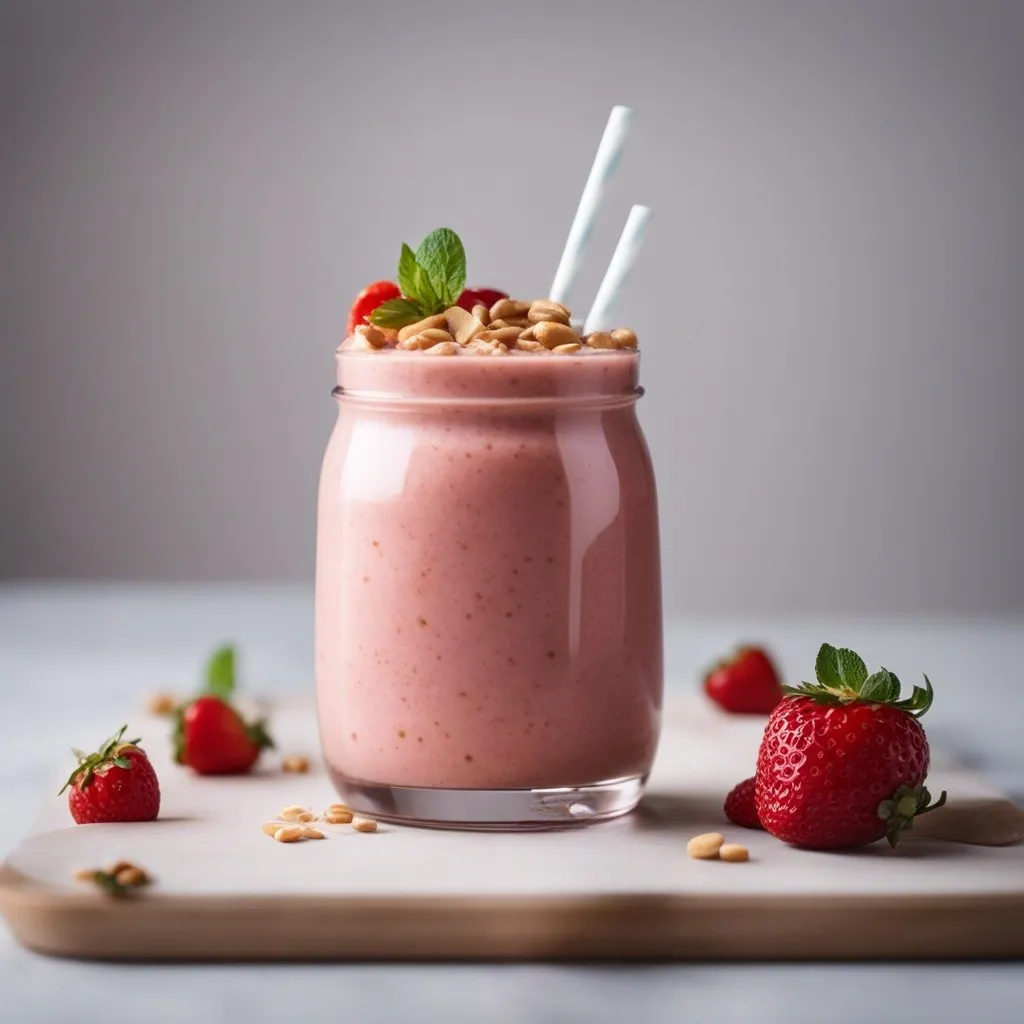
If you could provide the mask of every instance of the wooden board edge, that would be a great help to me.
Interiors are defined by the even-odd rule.
[[[75,893],[44,886],[6,865],[0,868],[0,908],[18,942],[38,952],[62,957],[121,960],[219,961],[288,960],[552,961],[565,960],[927,960],[1024,958],[1024,891],[1014,894],[842,896],[613,895],[602,897],[344,897],[336,896],[196,897],[149,895],[119,902],[92,892]]]

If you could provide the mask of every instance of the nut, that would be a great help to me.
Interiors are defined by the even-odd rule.
[[[545,347],[535,340],[520,337],[516,343],[516,347],[521,350],[529,352],[546,351]]]
[[[473,306],[471,312],[473,316],[486,326],[489,324],[491,319],[489,310],[484,304],[478,303]]]
[[[261,829],[264,834],[273,837],[278,830],[283,827],[283,823],[279,820],[265,822],[261,825]]]
[[[730,843],[724,843],[719,850],[719,856],[721,860],[728,862],[745,862],[749,860],[749,852],[747,848],[740,844]]]
[[[619,328],[610,332],[612,337],[616,340],[617,348],[624,348],[635,349],[638,343],[637,336],[631,329],[625,328]]]
[[[308,809],[299,805],[289,805],[282,809],[279,815],[280,820],[289,822],[301,820],[300,816],[308,811]]]
[[[352,822],[352,828],[357,831],[362,832],[373,832],[377,830],[377,821],[371,818],[359,817],[355,817]]]
[[[695,859],[714,859],[718,857],[720,849],[724,842],[724,836],[720,833],[712,832],[696,836],[689,840],[686,850],[688,856]]]
[[[317,816],[312,812],[307,810],[301,813],[296,820],[299,822],[311,822],[317,820]]]
[[[446,356],[458,355],[461,351],[461,347],[453,340],[451,341],[445,341],[432,346],[425,350],[424,354],[430,354]]]
[[[528,320],[533,323],[546,322],[556,322],[568,325],[570,321],[570,312],[565,306],[550,299],[537,299],[531,304],[528,313]]]
[[[348,805],[339,802],[331,804],[327,809],[327,813],[334,812],[347,812],[351,813],[351,810]]]
[[[530,303],[507,298],[503,298],[494,303],[490,310],[490,315],[492,320],[500,318],[508,319],[510,317],[525,317],[528,313],[530,307]]]
[[[404,350],[421,350],[428,349],[440,343],[453,341],[452,335],[447,331],[441,328],[429,328],[399,342],[398,347]]]
[[[486,330],[478,336],[477,341],[493,341],[500,342],[506,345],[512,344],[517,340],[521,333],[520,328],[514,326],[503,327],[503,328]]]
[[[328,809],[323,816],[322,820],[328,824],[346,824],[352,822],[354,816],[352,811],[347,809]]]
[[[325,834],[317,829],[308,827],[301,830],[301,839],[317,840],[321,840],[325,838]]]
[[[96,870],[94,869],[79,868],[74,871],[73,874],[74,879],[79,882],[94,882],[96,877]]]
[[[293,755],[283,758],[281,767],[283,771],[289,773],[305,773],[309,771],[310,765],[308,758],[300,755]]]
[[[278,828],[275,832],[273,838],[277,841],[283,843],[291,843],[299,841],[302,837],[303,830],[301,826],[293,825]]]
[[[616,349],[620,346],[610,332],[600,331],[592,333],[585,338],[586,344],[595,349]]]
[[[386,343],[386,338],[383,332],[373,325],[369,324],[357,325],[354,331],[354,335],[364,338],[371,348],[377,349],[383,347]]]
[[[506,319],[506,323],[511,326],[516,326],[522,329],[532,327],[532,322],[526,317],[510,317]]]
[[[155,693],[147,700],[147,709],[149,713],[158,716],[168,716],[174,713],[178,705],[178,703],[174,696],[167,693]]]
[[[536,340],[533,329],[534,325],[532,325],[520,331],[519,338],[522,340],[527,340],[534,341]]]
[[[464,350],[466,354],[491,356],[506,354],[508,350],[507,346],[503,343],[499,341],[485,340],[478,338],[467,345]]]
[[[104,870],[108,874],[115,877],[122,871],[136,867],[132,862],[125,860],[119,860]]]
[[[459,344],[464,346],[473,340],[485,329],[485,325],[469,312],[456,305],[445,310],[445,314],[449,332]]]
[[[399,342],[403,341],[427,330],[432,329],[446,329],[446,320],[443,314],[436,314],[423,319],[400,329],[397,336]]]
[[[134,865],[130,865],[117,872],[113,873],[116,880],[120,885],[127,887],[136,887],[148,884],[150,880],[148,875],[140,868]]]
[[[580,351],[582,347],[579,342],[570,342],[556,346],[552,351],[555,354],[571,354]]]
[[[576,331],[570,326],[555,322],[545,321],[534,325],[532,329],[533,337],[547,348],[552,349],[565,344],[579,343],[580,339]]]

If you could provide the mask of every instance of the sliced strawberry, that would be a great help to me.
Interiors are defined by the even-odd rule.
[[[462,308],[470,312],[475,304],[483,304],[489,308],[500,299],[508,297],[508,293],[493,288],[483,287],[484,288],[468,289],[464,290],[456,303]]]
[[[401,296],[400,290],[395,283],[385,280],[380,280],[369,285],[358,294],[351,307],[346,330],[346,337],[351,335],[357,325],[367,322],[369,315],[383,303]]]

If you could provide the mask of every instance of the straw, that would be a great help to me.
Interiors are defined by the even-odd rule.
[[[652,212],[650,207],[635,204],[631,209],[608,268],[599,288],[593,305],[584,325],[584,334],[610,328],[610,317],[619,298],[624,284],[636,261],[643,243]]]
[[[550,299],[566,304],[578,277],[598,212],[608,183],[618,164],[630,126],[633,112],[628,106],[614,106],[611,112],[578,206],[549,294]]]

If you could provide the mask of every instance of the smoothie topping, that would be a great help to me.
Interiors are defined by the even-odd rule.
[[[634,350],[637,346],[636,333],[626,328],[583,334],[567,306],[548,297],[521,301],[492,288],[465,289],[466,257],[462,242],[453,230],[442,228],[430,233],[415,252],[406,244],[402,245],[397,272],[398,284],[378,281],[359,294],[350,314],[348,336],[342,346],[342,350],[371,351],[390,349],[441,355],[503,356],[513,352],[541,355],[565,355],[593,351]]]

